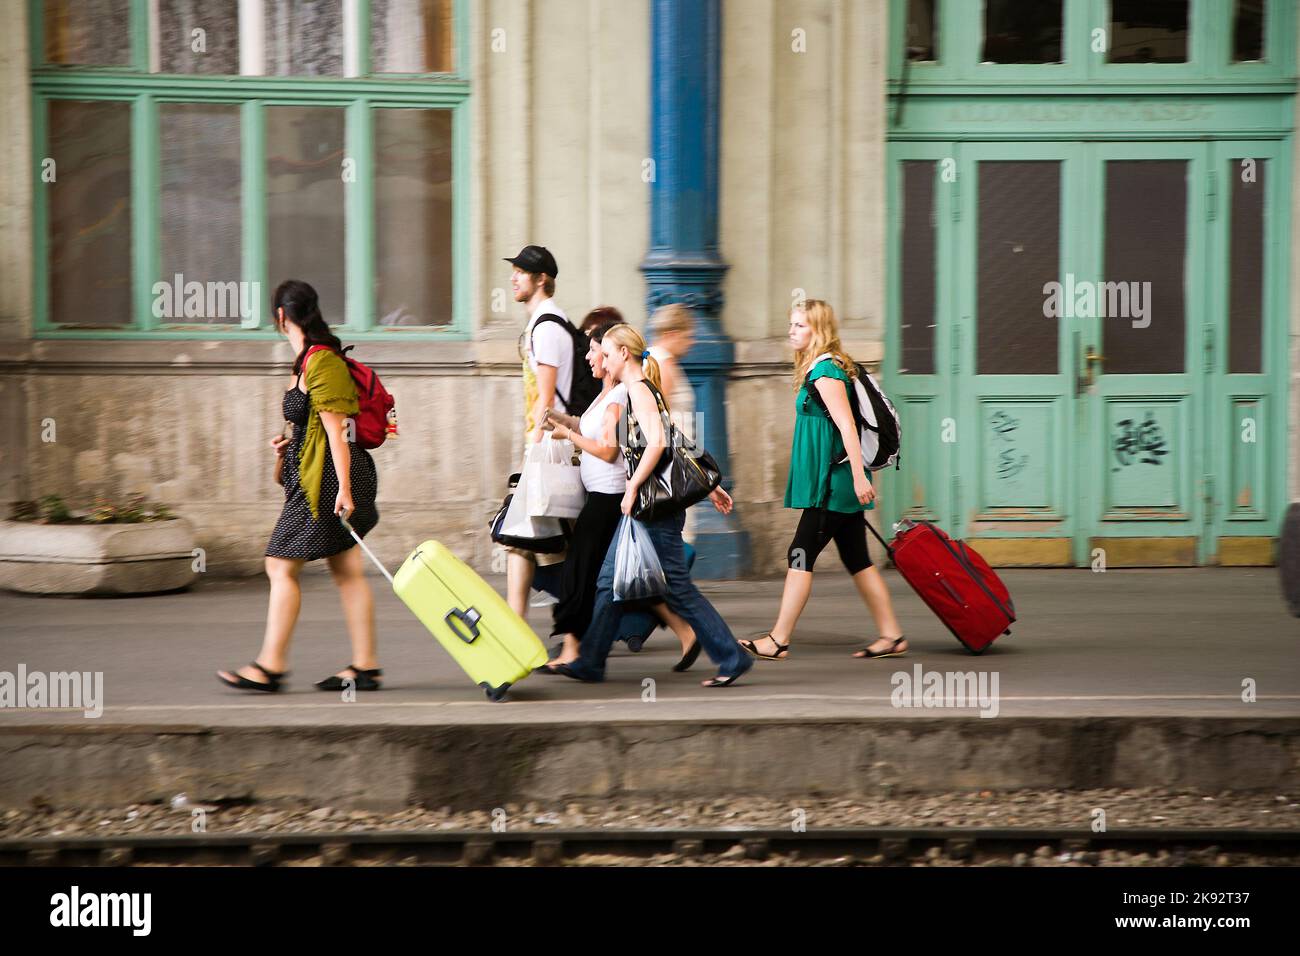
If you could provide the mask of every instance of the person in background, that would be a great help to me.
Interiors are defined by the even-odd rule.
[[[512,264],[511,285],[515,301],[525,304],[529,318],[521,338],[525,392],[525,457],[528,446],[541,440],[541,423],[545,411],[550,408],[562,409],[561,395],[569,395],[573,380],[573,346],[571,338],[559,324],[550,321],[537,323],[543,315],[555,315],[568,322],[568,317],[553,299],[558,266],[553,255],[544,247],[528,244],[515,257],[504,260]],[[529,594],[538,564],[548,565],[561,562],[565,556],[540,554],[520,548],[507,548],[507,603],[519,616],[526,619]]]
[[[270,441],[277,455],[277,473],[285,494],[285,503],[266,550],[265,568],[270,584],[270,597],[262,650],[250,664],[236,671],[218,671],[219,680],[236,689],[277,692],[286,673],[287,653],[301,605],[299,575],[306,561],[325,559],[339,592],[352,645],[352,665],[316,684],[320,690],[342,690],[348,680],[356,690],[379,690],[381,671],[377,666],[372,593],[365,578],[361,553],[338,518],[345,518],[362,538],[378,524],[376,468],[369,452],[346,438],[345,422],[360,410],[355,385],[340,351],[342,346],[321,315],[316,291],[304,281],[288,280],[275,289],[272,305],[278,332],[286,336],[295,354],[292,383],[282,399],[283,417],[293,425],[293,439],[278,436]],[[310,347],[325,347],[306,355]]]
[[[784,507],[804,509],[788,552],[788,566],[778,618],[771,631],[755,640],[740,641],[745,650],[760,660],[781,661],[788,659],[792,632],[810,597],[815,560],[830,541],[834,541],[841,559],[875,621],[880,637],[853,656],[863,658],[900,656],[907,650],[884,580],[869,558],[864,511],[873,507],[876,494],[863,465],[859,436],[849,397],[858,368],[842,348],[834,312],[823,300],[808,300],[796,305],[790,312],[789,340],[794,349],[795,425]]]
[[[694,344],[694,317],[684,305],[668,304],[656,310],[647,324],[647,337],[650,341],[650,354],[658,364],[663,385],[663,392],[671,410],[670,417],[688,440],[695,440],[695,405],[693,388],[680,362]]]
[[[672,303],[661,307],[654,312],[647,324],[647,338],[650,342],[650,355],[658,362],[665,396],[669,404],[671,419],[686,440],[692,442],[703,437],[697,434],[694,389],[680,362],[693,346],[695,321],[693,315],[684,305]],[[696,510],[688,508],[682,536],[689,543],[694,541],[697,522]]]
[[[604,305],[594,307],[585,317],[580,326],[580,331],[589,336],[597,329],[605,330],[614,325],[623,324],[625,320],[622,314],[616,307]]]
[[[561,597],[554,610],[553,636],[562,638],[562,653],[537,670],[556,674],[555,667],[578,659],[580,637],[590,625],[596,596],[598,575],[622,517],[620,507],[626,488],[626,470],[617,437],[619,423],[627,397],[626,387],[605,371],[602,341],[606,331],[621,323],[591,318],[599,313],[617,312],[604,306],[588,316],[581,327],[591,340],[587,359],[596,378],[602,382],[603,390],[580,419],[547,409],[542,426],[558,439],[569,439],[581,451],[580,472],[588,496],[574,526],[562,574]],[[682,656],[672,670],[686,671],[696,660],[700,649],[692,628],[660,601],[653,609],[681,640]]]

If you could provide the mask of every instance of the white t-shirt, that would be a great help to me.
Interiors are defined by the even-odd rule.
[[[586,491],[610,494],[624,493],[626,487],[626,465],[621,454],[612,462],[604,461],[585,451],[580,455],[580,475]],[[580,431],[584,437],[600,440],[606,409],[615,402],[620,407],[625,406],[627,399],[626,386],[620,383],[591,405],[580,419]]]
[[[548,320],[534,330],[537,318],[547,314],[555,314],[568,321],[568,316],[549,298],[540,303],[530,317],[526,333],[530,366],[535,374],[540,363],[557,368],[555,392],[551,407],[561,411],[565,410],[560,395],[571,396],[574,352],[571,335],[556,322]]]

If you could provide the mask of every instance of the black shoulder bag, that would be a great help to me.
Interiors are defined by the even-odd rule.
[[[653,472],[640,487],[632,511],[632,517],[642,521],[657,521],[674,515],[707,498],[721,483],[722,475],[714,458],[701,447],[687,439],[671,420],[661,393],[649,381],[645,382],[655,396],[663,428],[666,446]],[[646,445],[644,434],[635,419],[629,391],[627,406],[627,440],[623,447],[629,481],[635,473],[642,459]]]

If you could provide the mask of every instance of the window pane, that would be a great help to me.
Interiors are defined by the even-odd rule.
[[[934,374],[934,357],[936,282],[936,235],[934,206],[936,161],[903,161],[903,191],[901,254],[901,373]]]
[[[938,61],[937,40],[937,26],[935,16],[935,0],[908,0],[907,39],[907,51],[908,59],[916,61]]]
[[[1184,160],[1108,161],[1106,167],[1104,278],[1107,285],[1095,295],[1095,306],[1103,332],[1103,370],[1107,373],[1177,373],[1184,372],[1187,164]]]
[[[345,151],[345,125],[343,109],[325,107],[270,106],[266,108],[268,250],[268,275],[272,287],[289,278],[304,280],[316,289],[324,317],[331,325],[345,322],[345,220],[343,166]],[[265,290],[268,301],[272,290]]]
[[[242,309],[254,315],[263,313],[263,303],[246,288],[241,291],[241,222],[240,115],[238,106],[211,104],[161,104],[160,109],[161,156],[161,281],[168,284],[163,297],[156,288],[154,310],[159,323],[239,324]],[[202,302],[191,293],[197,288],[190,283],[201,283]]]
[[[374,110],[375,152],[376,320],[379,325],[422,326],[451,324],[452,317],[452,113],[448,110],[395,109]]]
[[[1265,220],[1266,160],[1248,161],[1250,166],[1243,168],[1243,159],[1229,163],[1228,179],[1232,184],[1231,205],[1229,323],[1229,371],[1233,373],[1258,373],[1262,371],[1261,339],[1263,319],[1263,303]]]
[[[265,0],[265,71],[267,75],[342,76],[343,65],[342,0]]]
[[[1264,60],[1264,12],[1265,0],[1235,0],[1233,62],[1258,61]]]
[[[453,40],[453,0],[372,0],[371,13],[372,37],[372,73],[416,73],[453,72],[455,68]]]
[[[1023,0],[987,0],[985,7],[983,63],[1058,63],[1062,61],[1062,0],[1035,0],[1027,3]]]
[[[158,0],[158,50],[160,71],[166,73],[237,75],[239,71],[239,33],[238,0]]]
[[[1051,374],[1057,372],[1060,319],[1045,317],[1045,284],[1060,280],[1060,162],[981,161],[978,175],[977,374]]]
[[[130,105],[120,102],[52,101],[49,105],[49,153],[54,162],[55,181],[42,185],[48,198],[49,230],[49,313],[52,323],[81,326],[123,326],[132,324],[130,164]]]
[[[43,22],[44,59],[46,63],[77,65],[131,65],[129,18],[129,0],[45,0]],[[6,15],[7,29],[15,29],[18,22],[12,12]]]
[[[1188,0],[1112,0],[1110,47],[1107,60],[1112,63],[1178,63],[1187,61],[1188,27]]]

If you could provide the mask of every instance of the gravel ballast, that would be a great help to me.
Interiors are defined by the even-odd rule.
[[[1153,790],[1031,791],[995,792],[985,790],[941,795],[884,796],[869,805],[851,801],[816,799],[775,803],[756,796],[707,801],[569,803],[558,808],[531,803],[462,811],[413,807],[391,813],[289,805],[197,805],[180,793],[167,804],[143,804],[107,809],[57,810],[39,807],[0,813],[0,838],[73,837],[190,833],[201,827],[204,833],[310,833],[383,830],[508,831],[745,828],[766,829],[892,827],[1064,828],[1090,830],[1103,810],[1107,831],[1172,828],[1300,828],[1300,803],[1285,794],[1192,794]],[[982,853],[969,860],[950,860],[936,847],[911,865],[1095,866],[1244,865],[1259,862],[1248,855],[1201,849],[1184,854],[1162,850],[1146,853],[1115,850],[1057,853],[1045,845],[1033,854],[994,856]],[[880,864],[879,856],[804,860],[796,853],[749,860],[741,846],[722,854],[669,854],[640,858],[588,855],[565,860],[570,865],[654,865],[839,866]],[[528,860],[500,860],[501,865],[533,865]],[[1272,857],[1272,863],[1296,863],[1300,860]],[[387,862],[398,865],[411,860],[396,859]]]

